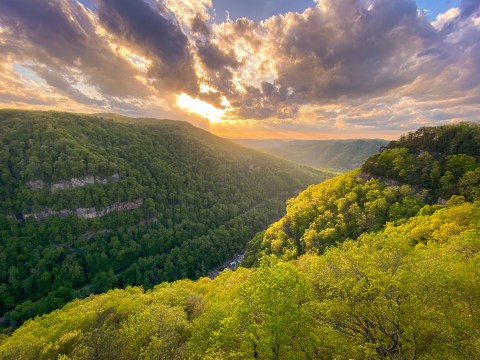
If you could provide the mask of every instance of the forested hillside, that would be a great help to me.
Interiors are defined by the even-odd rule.
[[[350,170],[358,167],[370,156],[378,152],[380,148],[387,145],[389,141],[377,139],[339,140],[294,140],[290,141],[274,140],[268,140],[240,139],[233,141],[242,145],[263,151],[264,152],[303,164],[318,168],[326,168],[342,170]]]
[[[140,288],[113,290],[105,294],[74,301],[62,309],[28,322],[0,344],[0,359],[190,359],[416,359],[480,359],[480,204],[465,202],[457,196],[444,206],[426,206],[414,217],[399,224],[389,223],[382,232],[362,234],[356,241],[348,241],[322,255],[307,255],[291,262],[285,262],[270,256],[263,259],[259,268],[224,272],[214,280],[203,278],[195,282],[183,280],[170,284],[162,284],[147,292]]]
[[[311,186],[294,199],[288,201],[286,215],[263,232],[256,235],[249,244],[245,264],[252,265],[264,254],[274,254],[290,260],[306,253],[321,253],[328,247],[349,239],[356,239],[363,231],[378,231],[388,222],[395,222],[413,216],[425,204],[443,204],[453,195],[460,195],[471,202],[480,198],[480,125],[471,123],[457,124],[432,128],[424,128],[404,136],[392,143],[380,153],[369,158],[361,168],[320,184]]]
[[[184,122],[116,117],[109,119],[65,113],[0,110],[0,318],[6,326],[55,309],[71,299],[130,285],[142,285],[147,288],[164,281],[202,276],[242,249],[250,238],[281,214],[282,205],[286,199],[312,183],[322,181],[328,174],[249,150],[217,137]]]
[[[478,186],[480,182],[480,125],[472,123],[463,123],[456,125],[449,125],[437,127],[422,128],[415,132],[410,133],[391,143],[379,154],[372,156],[362,166],[362,172],[384,179],[392,179],[402,183],[429,190],[430,201],[436,201],[438,197],[447,199],[454,194],[460,194],[470,199],[480,196],[480,190]]]

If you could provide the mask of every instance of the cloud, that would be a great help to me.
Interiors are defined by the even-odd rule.
[[[47,66],[59,74],[68,74],[72,68],[81,70],[90,83],[98,87],[100,91],[115,96],[145,96],[149,91],[141,82],[136,79],[137,71],[124,59],[118,56],[111,48],[106,40],[97,34],[96,26],[87,10],[78,3],[62,0],[54,0],[45,2],[22,0],[5,0],[0,3],[0,21],[9,31],[6,36],[12,52],[18,62],[29,61]]]
[[[151,59],[153,63],[148,72],[149,79],[156,88],[163,90],[168,89],[174,91],[186,90],[192,92],[199,90],[189,41],[176,21],[168,18],[157,9],[143,0],[99,0],[98,15],[101,23],[122,42]]]
[[[478,0],[462,0],[461,3],[460,10],[461,8],[461,17],[466,18],[476,14],[478,15],[480,7],[480,4]]]
[[[94,10],[87,9],[79,1],[63,0],[36,1],[22,0],[2,0],[0,4],[0,52],[5,76],[0,74],[0,84],[7,89],[0,99],[0,103],[43,104],[78,104],[83,108],[116,111],[132,115],[155,114],[160,117],[190,117],[175,105],[180,94],[199,101],[187,110],[194,113],[196,104],[206,104],[239,127],[275,130],[277,125],[287,132],[294,128],[315,132],[342,132],[407,131],[422,125],[476,119],[480,106],[480,3],[476,0],[463,0],[458,9],[451,9],[430,22],[413,0],[317,0],[315,8],[273,16],[259,23],[245,18],[214,24],[212,0],[97,0]],[[32,70],[44,81],[40,85],[15,72],[15,63]]]
[[[204,65],[208,67],[209,69],[213,69],[217,71],[223,68],[228,67],[233,68],[237,68],[239,64],[233,52],[229,54],[223,52],[215,45],[210,42],[204,43],[198,43],[197,48],[198,54]]]
[[[233,31],[235,40],[230,47],[237,48],[242,43],[251,44],[246,67],[250,65],[258,80],[258,74],[271,78],[267,87],[265,83],[255,84],[249,79],[242,78],[242,87],[254,86],[255,90],[250,88],[242,98],[250,109],[256,106],[264,112],[264,103],[273,101],[273,107],[278,107],[278,103],[294,102],[299,104],[314,103],[324,103],[342,97],[358,97],[367,94],[374,96],[388,90],[397,88],[414,80],[423,70],[422,62],[417,59],[416,54],[435,41],[437,34],[425,18],[418,13],[415,4],[410,1],[378,1],[367,10],[360,2],[352,0],[321,1],[318,8],[306,10],[303,14],[290,13],[284,16],[278,16],[256,25],[245,37],[242,21],[223,26],[231,28],[226,31],[223,27],[217,34],[227,49]],[[232,91],[231,84],[222,84],[226,91]],[[257,104],[249,103],[252,98],[258,99]]]
[[[354,106],[360,111],[359,103],[380,103],[379,98],[387,98],[396,107],[388,107],[388,111],[397,111],[400,115],[382,113],[383,118],[373,123],[380,129],[390,126],[400,128],[389,118],[396,118],[408,128],[440,119],[439,117],[428,119],[428,113],[419,109],[430,106],[432,110],[448,107],[453,98],[461,102],[479,91],[479,27],[472,17],[456,17],[454,11],[439,17],[444,22],[434,27],[417,7],[414,1],[406,0],[391,1],[321,0],[316,9],[307,9],[303,14],[293,13],[273,17],[258,24],[241,18],[235,22],[227,22],[214,27],[214,37],[223,51],[237,51],[237,60],[241,65],[231,78],[213,83],[238,108],[238,117],[243,118],[283,122],[286,118],[296,122],[314,121],[321,122],[322,116],[312,110],[337,105],[344,116],[356,118],[350,109]],[[462,14],[473,14],[476,2],[462,3]],[[408,105],[397,99],[409,99]],[[443,29],[447,22],[453,25]],[[366,127],[373,124],[365,120]],[[443,114],[454,114],[449,110]],[[459,117],[464,112],[456,112]]]
[[[444,26],[450,23],[454,19],[459,16],[461,12],[459,8],[452,8],[443,13],[439,14],[436,19],[432,24],[437,30],[442,30]]]

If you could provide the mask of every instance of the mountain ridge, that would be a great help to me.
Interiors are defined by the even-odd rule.
[[[12,110],[0,110],[0,232],[1,236],[0,249],[0,316],[6,316],[13,323],[56,309],[66,301],[119,286],[142,285],[148,288],[162,281],[205,275],[242,249],[250,237],[269,222],[281,215],[281,203],[308,184],[324,179],[330,175],[242,147],[215,136],[188,123],[169,120],[121,118],[117,120],[67,113]]]
[[[361,168],[310,186],[296,197],[287,201],[286,215],[249,241],[244,263],[255,266],[224,272],[213,279],[202,277],[195,281],[183,280],[162,283],[152,288],[130,287],[72,301],[60,309],[26,322],[11,335],[0,336],[0,357],[7,359],[27,358],[72,360],[77,359],[252,359],[406,359],[473,359],[479,357],[480,283],[480,166],[477,158],[480,124],[461,124],[422,130],[407,135],[406,139],[414,138],[417,148],[409,149],[402,140],[368,159]],[[446,149],[431,155],[421,143],[431,146],[430,133],[437,134]],[[472,150],[470,155],[459,153],[455,143]],[[437,204],[434,198],[451,194],[445,203]]]
[[[330,247],[349,239],[355,239],[364,231],[378,231],[388,222],[394,222],[413,216],[425,205],[444,204],[453,196],[461,196],[471,202],[480,197],[480,125],[473,123],[460,123],[460,124],[420,129],[403,136],[399,140],[392,142],[377,154],[373,155],[365,161],[361,168],[343,175],[309,187],[296,198],[287,201],[287,214],[264,231],[256,235],[248,245],[244,264],[251,265],[255,263],[265,254],[274,254],[288,260],[306,253],[321,253]],[[428,150],[438,150],[433,157]]]
[[[256,149],[263,152],[303,164],[318,168],[335,169],[343,171],[350,170],[359,166],[370,156],[374,154],[390,142],[380,139],[361,139],[337,140],[333,139],[325,140],[267,140],[245,139],[233,139],[233,141],[244,146]]]

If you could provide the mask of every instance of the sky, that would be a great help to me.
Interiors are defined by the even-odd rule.
[[[275,15],[291,12],[304,12],[307,8],[316,7],[315,0],[268,0],[264,1],[254,0],[213,0],[212,6],[215,11],[215,20],[218,22],[226,21],[228,17],[233,21],[243,17],[257,21],[263,20]],[[458,8],[460,4],[460,0],[417,0],[417,8],[424,11],[430,20],[434,20],[438,14],[443,13],[452,8],[456,7]]]
[[[71,111],[86,113],[113,112],[131,116],[185,120],[223,137],[248,138],[324,139],[329,138],[394,138],[420,127],[467,121],[480,121],[480,0],[225,0],[0,0],[0,107]]]

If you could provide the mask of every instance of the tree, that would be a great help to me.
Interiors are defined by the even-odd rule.
[[[278,260],[271,256],[263,259],[260,267],[253,275],[240,289],[240,300],[237,306],[235,316],[240,327],[239,331],[242,333],[242,350],[248,357],[258,359],[296,359],[304,358],[306,354],[313,354],[316,346],[313,335],[313,320],[308,311],[308,305],[312,299],[312,294],[305,280],[293,265]]]

